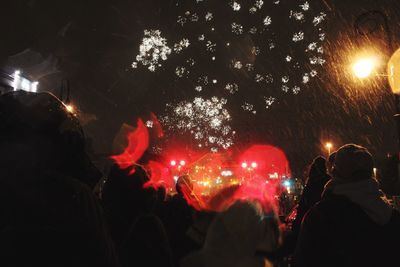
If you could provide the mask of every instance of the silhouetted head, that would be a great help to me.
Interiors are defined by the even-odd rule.
[[[119,209],[124,213],[135,213],[135,216],[140,213],[145,213],[150,211],[154,206],[156,198],[156,191],[152,188],[143,188],[144,184],[149,180],[147,174],[143,168],[138,166],[133,166],[135,171],[132,173],[132,169],[120,169],[116,163],[111,169],[108,178],[103,187],[102,200],[110,209]]]
[[[332,171],[337,152],[335,151],[336,152],[331,153],[328,158],[327,165],[327,169],[329,173],[332,173]]]
[[[78,120],[75,115],[67,111],[66,106],[58,99],[53,95],[49,93],[34,93],[22,91],[15,91],[0,96],[0,130],[2,138],[0,138],[0,169],[5,172],[33,174],[45,171],[55,171],[79,179],[93,187],[101,176],[101,174],[93,165],[85,152],[85,139],[83,131]]]
[[[319,179],[327,176],[326,161],[324,157],[318,156],[313,161],[310,168],[309,174],[309,178],[308,183],[310,183],[314,182]]]
[[[186,188],[188,192],[192,192],[193,189],[193,185],[189,177],[190,176],[185,175],[184,176],[180,176],[177,181],[176,186],[176,190],[179,195],[183,196],[183,192],[184,188]]]
[[[348,144],[343,146],[338,150],[336,155],[333,169],[333,173],[334,179],[339,180],[343,182],[350,182],[364,180],[372,178],[373,172],[373,165],[374,165],[372,156],[369,151],[365,148],[361,146],[354,144]]]

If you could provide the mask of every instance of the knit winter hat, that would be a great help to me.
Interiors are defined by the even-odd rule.
[[[374,165],[372,156],[369,151],[365,148],[361,146],[354,144],[347,144],[338,149],[336,155],[332,173],[335,179],[345,182],[350,182],[363,180],[372,178],[373,168]]]

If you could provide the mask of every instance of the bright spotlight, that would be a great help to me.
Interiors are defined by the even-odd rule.
[[[354,74],[357,78],[364,79],[370,76],[375,68],[376,67],[376,63],[375,59],[371,58],[362,58],[355,62],[352,68],[354,73]]]
[[[176,161],[174,160],[173,159],[170,163],[171,166],[176,166]]]
[[[241,165],[242,168],[247,168],[247,163],[245,162],[244,161]]]
[[[257,168],[257,166],[258,166],[256,162],[252,162],[251,165],[252,168]]]
[[[183,160],[181,160],[180,163],[181,166],[183,166],[187,163]]]

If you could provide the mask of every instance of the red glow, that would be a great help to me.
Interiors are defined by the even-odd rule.
[[[251,167],[257,168],[254,173],[263,174],[272,174],[276,173],[280,176],[290,176],[290,170],[288,161],[284,152],[280,149],[276,147],[269,145],[253,145],[242,154],[239,158],[240,162],[252,162]],[[255,162],[255,167],[253,165]]]
[[[156,115],[152,112],[150,113],[151,119],[153,122],[154,128],[156,132],[156,134],[158,138],[162,138],[164,136],[164,132],[163,132],[161,124],[158,119]]]
[[[149,161],[149,162],[146,167],[149,173],[149,176],[150,180],[143,186],[146,187],[150,187],[150,186],[154,188],[164,187],[168,190],[171,190],[175,188],[175,182],[172,177],[168,168],[161,164],[161,163],[153,161]]]
[[[142,156],[147,149],[149,144],[149,134],[147,128],[141,119],[138,119],[137,124],[137,128],[132,132],[128,134],[128,145],[125,149],[123,153],[119,155],[115,155],[111,157],[119,166],[121,169],[125,169],[137,163],[137,162]],[[133,171],[134,173],[134,168]]]

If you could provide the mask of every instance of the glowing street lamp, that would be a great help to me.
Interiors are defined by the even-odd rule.
[[[373,72],[377,66],[377,60],[373,57],[364,57],[366,58],[361,58],[356,61],[352,66],[352,70],[355,76],[360,79],[364,79],[370,77]]]
[[[332,154],[331,153],[331,150],[333,146],[333,144],[329,142],[325,144],[326,149],[328,150],[328,155]]]
[[[65,105],[65,110],[66,108],[67,112],[71,113],[75,113],[75,109],[74,106],[73,106],[69,104],[67,105]]]

